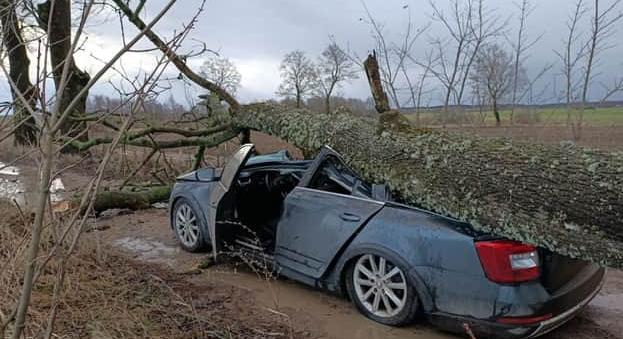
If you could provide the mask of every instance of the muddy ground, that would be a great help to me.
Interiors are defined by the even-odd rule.
[[[361,316],[348,301],[285,279],[276,279],[268,278],[261,272],[253,272],[244,264],[231,261],[204,269],[198,269],[206,255],[186,253],[179,248],[169,228],[166,209],[153,209],[132,213],[101,217],[96,221],[94,226],[103,230],[89,233],[88,239],[104,245],[111,245],[121,253],[139,262],[154,264],[165,272],[179,274],[190,283],[199,286],[211,286],[206,291],[217,288],[240,290],[250,296],[250,300],[259,305],[258,309],[264,309],[268,312],[277,311],[288,316],[296,332],[307,333],[312,337],[321,338],[395,339],[402,338],[441,339],[462,337],[439,331],[422,321],[406,328],[392,328],[375,323]],[[603,289],[584,311],[569,323],[544,338],[623,338],[623,271],[610,271]]]

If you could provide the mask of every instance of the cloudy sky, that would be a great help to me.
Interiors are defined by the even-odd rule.
[[[239,92],[240,99],[245,102],[273,97],[279,83],[279,63],[284,54],[295,49],[301,49],[314,59],[319,55],[331,36],[339,43],[360,56],[364,56],[373,46],[369,25],[365,22],[365,11],[361,0],[227,0],[208,0],[196,26],[184,44],[182,51],[197,49],[200,41],[235,62],[242,74],[242,87]],[[530,74],[537,73],[544,65],[559,61],[553,50],[561,48],[565,30],[565,22],[572,9],[574,0],[532,0],[536,7],[529,21],[528,34],[532,37],[544,35],[531,51],[525,66]],[[371,13],[382,24],[389,40],[400,40],[409,15],[417,26],[424,26],[431,22],[431,9],[427,0],[364,0]],[[93,73],[101,66],[100,60],[112,56],[121,45],[119,22],[113,15],[103,13],[92,19],[87,28],[88,37],[84,50],[77,58],[79,66]],[[179,0],[155,29],[162,37],[170,37],[183,26],[196,11],[200,0]],[[601,92],[599,83],[613,81],[616,75],[623,76],[623,43],[601,54],[597,77],[593,89],[595,99]],[[123,67],[129,74],[152,68],[159,53],[127,54],[122,61]],[[516,27],[518,18],[517,0],[485,0],[487,7],[509,21],[511,29]],[[414,49],[415,56],[423,56],[430,47],[431,38],[445,35],[439,24],[433,22],[426,34],[419,40]],[[358,79],[340,89],[341,94],[365,99],[369,96],[366,81]],[[560,72],[558,63],[539,85],[550,96],[560,89]],[[197,94],[196,90],[189,91],[180,81],[172,80],[173,93],[177,101],[183,102]],[[163,7],[164,0],[153,0],[148,2],[146,17],[151,17]],[[623,21],[611,38],[612,44],[623,40]],[[111,85],[102,83],[93,91],[106,94],[111,92]],[[120,82],[120,76],[111,71],[105,79],[115,82]],[[202,62],[202,56],[191,60],[190,65],[197,69]],[[442,8],[447,8],[448,0],[434,0]],[[431,102],[435,103],[441,94],[431,93]],[[129,35],[134,31],[128,24],[125,34]],[[588,29],[588,15],[581,28]],[[0,91],[6,92],[6,84],[1,84]],[[177,75],[176,71],[171,68],[169,75]],[[505,40],[500,37],[499,42],[504,44]],[[145,42],[142,47],[151,47]]]

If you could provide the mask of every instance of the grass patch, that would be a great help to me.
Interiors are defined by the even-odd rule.
[[[567,109],[563,107],[557,108],[530,109],[520,108],[515,110],[515,123],[520,124],[555,125],[566,125],[568,113]],[[586,125],[598,127],[603,126],[623,126],[623,107],[611,107],[609,108],[587,108],[584,112],[584,121]],[[488,110],[482,112],[470,110],[469,111],[448,113],[447,122],[449,124],[495,125],[495,118],[493,112]],[[429,125],[437,125],[442,123],[441,118],[443,114],[439,111],[427,111],[421,113],[420,118],[423,123]],[[510,124],[511,110],[501,110],[500,115],[503,125]],[[406,114],[411,121],[415,122],[416,118],[416,114]],[[577,114],[577,110],[572,113]]]

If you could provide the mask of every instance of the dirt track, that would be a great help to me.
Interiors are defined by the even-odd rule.
[[[111,245],[122,253],[140,262],[156,263],[164,271],[180,273],[190,282],[198,286],[205,285],[239,289],[250,294],[255,303],[268,312],[278,311],[288,317],[296,330],[317,338],[356,338],[360,339],[395,338],[419,338],[423,339],[456,338],[460,337],[438,331],[422,321],[406,328],[393,328],[377,324],[361,316],[347,301],[284,279],[273,280],[252,272],[243,265],[223,264],[201,270],[197,270],[197,264],[202,261],[203,255],[187,253],[178,248],[168,226],[166,210],[160,209],[102,218],[98,219],[96,226],[105,230],[89,233],[89,239]],[[602,291],[581,314],[565,326],[544,338],[623,338],[623,324],[621,316],[623,312],[623,271],[610,271],[605,285]]]

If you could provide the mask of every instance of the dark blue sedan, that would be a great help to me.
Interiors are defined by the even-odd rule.
[[[248,144],[241,147],[222,169],[209,168],[201,169],[178,178],[170,199],[170,216],[171,226],[181,246],[188,251],[212,250],[215,257],[219,252],[233,250],[270,263],[279,274],[312,286],[346,295],[364,315],[373,320],[388,325],[406,325],[420,315],[444,330],[463,332],[466,325],[478,336],[494,336],[508,338],[536,337],[554,329],[569,320],[595,296],[603,282],[605,270],[591,263],[564,257],[534,246],[504,239],[474,230],[470,225],[421,209],[394,201],[385,185],[367,183],[347,166],[339,154],[325,146],[314,160],[292,160],[286,151],[254,157],[254,145]]]

